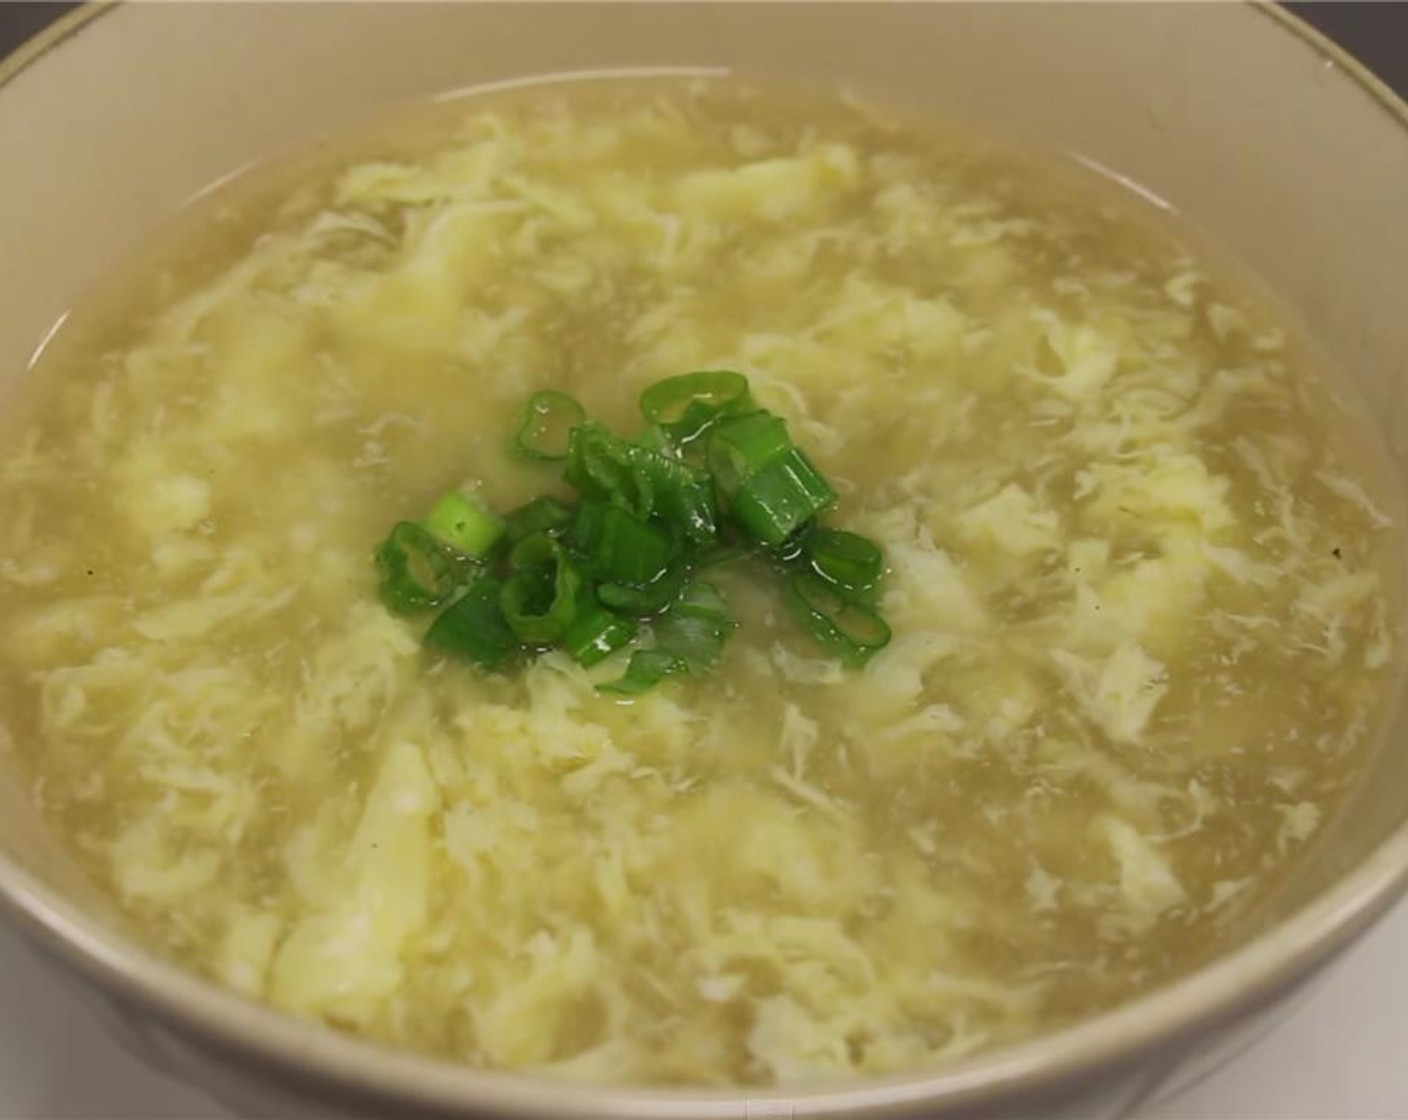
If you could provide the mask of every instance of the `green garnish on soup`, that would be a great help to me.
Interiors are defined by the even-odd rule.
[[[746,378],[733,371],[686,373],[651,384],[639,397],[646,429],[628,440],[591,421],[575,398],[553,390],[536,392],[525,404],[514,447],[528,459],[563,462],[562,479],[576,491],[575,503],[545,495],[498,516],[468,493],[446,493],[420,523],[399,522],[375,553],[383,602],[398,613],[441,608],[425,636],[426,645],[493,671],[559,647],[585,668],[633,645],[623,676],[597,687],[617,695],[638,695],[674,675],[704,676],[714,668],[736,623],[721,592],[707,577],[712,568],[750,556],[764,559],[791,614],[830,656],[851,667],[861,666],[890,640],[890,630],[875,606],[885,561],[880,547],[864,536],[818,523],[838,497],[803,449],[793,442],[784,418],[755,404]]]

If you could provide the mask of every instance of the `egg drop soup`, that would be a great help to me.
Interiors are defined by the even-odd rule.
[[[1172,219],[1071,162],[827,96],[759,90],[730,80],[635,79],[540,86],[421,107],[239,178],[202,199],[81,303],[7,402],[0,451],[0,738],[53,828],[147,943],[230,989],[338,1029],[467,1063],[618,1083],[763,1084],[914,1068],[1029,1037],[1150,991],[1240,941],[1260,906],[1328,828],[1368,765],[1397,668],[1397,495],[1383,482],[1369,428],[1269,302]],[[713,674],[669,680],[634,700],[597,692],[627,653],[585,670],[560,650],[492,673],[423,647],[425,621],[384,607],[371,554],[390,526],[463,484],[499,511],[561,488],[560,473],[515,456],[510,439],[527,396],[556,389],[619,431],[637,426],[640,390],[668,375],[739,370],[839,492],[835,520],[884,548],[880,604],[894,637],[860,669],[819,650],[748,563],[721,566],[715,581],[739,625]]]

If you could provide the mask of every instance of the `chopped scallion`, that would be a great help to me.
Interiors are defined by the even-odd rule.
[[[774,547],[780,545],[802,525],[835,502],[837,495],[800,449],[794,446],[747,478],[732,496],[733,513],[746,532],[762,544]]]
[[[423,527],[435,537],[462,555],[475,559],[481,559],[489,553],[504,531],[504,522],[472,496],[456,490],[445,494],[438,500],[422,522]]]
[[[649,691],[668,676],[687,671],[687,666],[682,659],[660,650],[637,650],[631,657],[624,675],[617,680],[597,685],[599,691],[625,696],[633,696]]]
[[[890,640],[890,630],[874,608],[885,560],[877,544],[861,535],[818,524],[818,516],[836,503],[836,492],[791,437],[783,418],[754,404],[746,378],[732,371],[711,369],[665,379],[647,388],[639,400],[647,428],[634,439],[624,439],[586,418],[576,399],[549,389],[529,398],[516,434],[517,448],[532,459],[563,459],[563,480],[577,491],[572,501],[540,496],[498,518],[469,493],[444,494],[421,523],[399,522],[375,553],[382,597],[393,610],[442,607],[425,636],[425,644],[489,670],[500,670],[521,654],[562,647],[581,667],[591,666],[635,646],[620,678],[597,687],[616,696],[636,696],[673,675],[703,675],[715,668],[737,624],[718,588],[699,577],[703,571],[747,555],[765,559],[782,580],[788,609],[830,655],[859,666]]]
[[[581,582],[569,565],[559,564],[556,568],[542,567],[515,572],[503,585],[500,606],[505,620],[521,644],[538,647],[551,647],[561,641],[575,617],[578,586]]]
[[[440,613],[423,638],[426,645],[491,670],[502,668],[517,645],[516,637],[503,615],[500,605],[503,584],[492,576],[484,576],[471,585],[461,597]]]
[[[788,452],[793,446],[785,424],[780,418],[769,412],[759,411],[728,419],[714,429],[709,438],[709,467],[721,492],[729,497],[750,477]]]
[[[880,549],[873,541],[852,532],[828,528],[816,528],[805,542],[805,554],[811,568],[818,576],[842,589],[853,597],[871,595],[874,591],[884,571],[884,559]]]
[[[678,596],[687,579],[687,573],[683,568],[669,569],[660,578],[642,586],[609,582],[600,584],[596,590],[601,602],[614,610],[637,617],[643,617],[657,614],[671,604]]]
[[[640,409],[647,423],[669,425],[679,423],[693,407],[695,417],[702,420],[704,416],[745,407],[750,398],[748,380],[740,373],[724,370],[693,372],[664,379],[653,384],[640,395]]]
[[[648,517],[653,507],[653,497],[649,477],[633,470],[632,445],[613,436],[598,424],[585,424],[572,430],[563,477],[585,497],[613,503]]]
[[[615,614],[585,595],[580,595],[576,614],[565,633],[563,643],[568,652],[578,664],[588,668],[595,665],[617,650],[625,647],[636,636],[637,626],[635,622]]]
[[[559,460],[567,457],[570,432],[585,420],[585,413],[581,405],[575,398],[557,391],[540,391],[530,397],[525,407],[517,434],[516,444],[519,451],[527,457],[540,460]]]
[[[694,584],[654,622],[655,648],[680,659],[691,674],[699,675],[711,670],[719,659],[725,643],[737,624],[727,613],[716,590],[707,584]]]
[[[860,667],[891,640],[891,630],[878,613],[865,604],[843,597],[833,587],[809,571],[794,574],[787,584],[787,601],[799,623],[828,651],[852,667]]]
[[[556,535],[565,530],[572,520],[572,512],[561,502],[549,496],[541,496],[509,512],[504,518],[505,532],[504,536],[510,547],[528,537],[541,532]]]
[[[412,522],[399,522],[375,552],[375,561],[380,577],[380,593],[384,602],[395,611],[404,612],[437,606],[445,601],[453,591],[455,583],[454,565],[441,544],[421,526]]]
[[[572,545],[592,575],[601,581],[641,586],[652,584],[666,572],[672,557],[673,547],[669,534],[656,525],[637,517],[619,506],[599,501],[585,501],[580,506],[570,533]]]
[[[508,566],[511,571],[515,571],[556,565],[561,555],[561,548],[557,540],[546,532],[537,532],[518,541],[508,553]]]

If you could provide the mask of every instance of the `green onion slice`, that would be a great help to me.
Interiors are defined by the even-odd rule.
[[[527,645],[550,646],[560,642],[576,615],[581,579],[556,540],[543,533],[524,539],[508,557],[512,572],[502,589],[500,604],[504,618],[520,642]]]
[[[695,568],[702,569],[723,566],[751,554],[752,550],[738,544],[731,544],[718,546],[699,555],[695,561]]]
[[[485,576],[477,580],[465,593],[442,612],[427,631],[424,640],[426,645],[491,670],[501,668],[517,646],[517,641],[502,612],[500,602],[503,586],[496,578]]]
[[[649,484],[654,494],[657,515],[671,524],[694,547],[712,544],[718,536],[718,519],[714,485],[708,474],[681,462],[654,455],[647,460],[643,450],[637,459],[650,475]]]
[[[653,583],[664,575],[674,555],[674,543],[664,530],[616,505],[591,500],[582,502],[570,532],[573,548],[591,574],[602,582],[627,584],[639,587]]]
[[[710,671],[718,661],[726,642],[736,625],[725,609],[722,598],[710,584],[694,583],[654,624],[655,648],[681,660],[689,673],[697,675]]]
[[[638,400],[647,428],[635,439],[624,439],[586,418],[580,403],[560,391],[538,391],[527,400],[515,438],[519,451],[530,458],[563,460],[563,478],[578,494],[570,503],[543,495],[498,518],[469,493],[443,495],[420,523],[399,522],[375,553],[382,598],[396,611],[441,606],[424,643],[488,669],[499,669],[522,649],[562,648],[588,668],[643,637],[619,680],[598,687],[620,696],[639,695],[670,675],[706,673],[716,665],[737,624],[718,589],[698,577],[704,569],[750,554],[765,560],[783,582],[787,607],[827,652],[860,666],[891,638],[875,607],[885,558],[875,541],[845,530],[821,527],[817,520],[838,495],[792,438],[782,417],[756,406],[741,373],[705,369],[649,385]]]
[[[681,421],[692,406],[698,406],[695,415],[699,417],[704,409],[712,414],[744,407],[750,401],[748,380],[740,373],[724,370],[714,370],[689,373],[664,379],[653,384],[642,393],[639,402],[641,412],[648,423],[668,425]]]
[[[651,424],[636,438],[635,443],[639,447],[673,458],[679,458],[680,448],[671,430],[660,424]]]
[[[681,568],[673,568],[668,570],[659,578],[643,586],[610,582],[600,584],[596,591],[602,603],[614,610],[637,617],[642,617],[659,613],[677,599],[687,579],[687,571]]]
[[[538,532],[522,539],[508,552],[508,566],[511,571],[548,567],[552,568],[558,563],[562,550],[557,540],[546,532]]]
[[[611,612],[583,591],[579,596],[575,615],[565,632],[563,643],[568,652],[578,664],[584,667],[591,667],[625,646],[636,636],[637,628],[634,623]]]
[[[773,558],[785,567],[789,567],[806,556],[812,534],[817,528],[815,520],[807,520],[771,550]]]
[[[749,477],[768,466],[793,448],[785,422],[770,412],[756,411],[723,421],[709,434],[708,465],[721,492],[731,497]]]
[[[646,517],[650,516],[654,499],[649,477],[633,469],[632,450],[645,451],[613,436],[598,424],[585,424],[572,430],[564,473],[565,479],[585,497],[615,503]]]
[[[874,592],[884,571],[884,557],[879,547],[870,539],[850,531],[827,528],[817,528],[809,534],[803,550],[810,567],[818,576],[842,589],[852,597],[866,597]]]
[[[861,666],[890,641],[891,631],[882,618],[868,606],[843,596],[830,584],[810,572],[799,572],[788,581],[786,593],[787,602],[795,618],[826,650],[853,668]]]
[[[586,425],[573,430],[564,477],[586,497],[619,505],[644,520],[656,517],[675,526],[692,545],[712,542],[717,534],[717,513],[712,481],[707,473],[664,452],[616,438],[597,425]]]
[[[837,495],[800,448],[792,447],[762,468],[752,473],[732,496],[733,513],[740,524],[756,541],[771,547],[779,546],[810,519],[834,503]]]
[[[379,593],[387,606],[400,613],[439,605],[452,594],[455,584],[455,567],[439,541],[418,524],[411,522],[399,522],[375,552],[375,563],[380,575]]]
[[[728,619],[729,615],[726,603],[718,589],[712,584],[705,581],[694,581],[684,588],[671,609],[672,613],[690,617]]]
[[[649,691],[668,676],[687,671],[687,667],[683,660],[664,651],[653,649],[649,650],[639,650],[633,653],[623,676],[617,680],[597,685],[598,691],[624,696],[635,696]]]
[[[492,549],[504,532],[504,522],[482,505],[474,496],[458,491],[444,493],[421,523],[428,532],[457,552],[472,559],[483,559]]]
[[[508,513],[504,519],[504,537],[511,548],[522,540],[538,533],[561,534],[572,521],[572,512],[561,502],[549,496],[543,496],[532,500]]]
[[[576,399],[562,392],[546,390],[532,394],[525,406],[516,437],[516,448],[527,457],[544,461],[561,460],[567,456],[571,431],[585,421],[585,411]]]

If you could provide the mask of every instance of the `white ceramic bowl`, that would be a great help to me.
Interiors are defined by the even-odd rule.
[[[1402,304],[1408,256],[1408,110],[1374,79],[1296,20],[1272,8],[1222,5],[285,5],[131,5],[79,11],[7,62],[0,74],[0,240],[6,265],[0,302],[0,372],[17,378],[38,341],[70,301],[194,193],[259,156],[300,145],[389,103],[510,78],[619,67],[700,66],[848,84],[877,97],[932,108],[1075,151],[1167,198],[1268,281],[1360,388],[1402,473],[1408,474],[1408,317]],[[252,1115],[530,1117],[554,1120],[800,1116],[1115,1115],[1172,1078],[1192,1076],[1262,1029],[1312,975],[1386,909],[1408,881],[1408,757],[1400,719],[1371,779],[1246,944],[1173,985],[1077,1026],[931,1072],[777,1094],[584,1088],[471,1070],[376,1047],[258,1007],[161,961],[122,934],[105,903],[80,879],[43,830],[18,783],[0,781],[0,897],[13,920],[113,1013],[122,1037],[162,1064]]]

